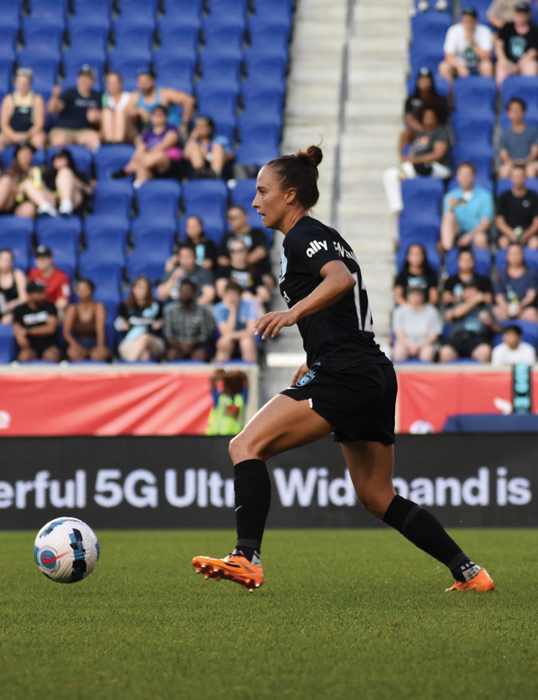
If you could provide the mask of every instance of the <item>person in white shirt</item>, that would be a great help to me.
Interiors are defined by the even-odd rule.
[[[410,358],[417,358],[422,361],[430,362],[434,360],[437,350],[438,339],[443,329],[443,324],[438,310],[431,304],[426,302],[426,290],[417,286],[411,286],[407,289],[406,298],[406,303],[396,308],[393,315],[393,330],[395,337],[395,342],[393,350],[393,361],[404,361]]]
[[[493,349],[492,358],[492,365],[496,366],[522,364],[529,365],[533,365],[536,360],[536,352],[534,347],[530,344],[521,340],[522,332],[519,326],[514,324],[506,327],[503,332],[503,342]]]
[[[449,28],[445,38],[444,49],[445,58],[439,65],[438,71],[440,76],[451,82],[457,77],[461,78],[473,75],[479,75],[487,77],[493,76],[493,65],[492,60],[493,38],[491,30],[486,26],[478,23],[477,12],[473,7],[467,7],[462,10],[460,23],[456,24]]]

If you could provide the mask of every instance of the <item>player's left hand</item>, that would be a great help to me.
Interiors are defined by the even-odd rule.
[[[254,329],[254,335],[258,336],[258,335],[262,334],[262,341],[269,337],[275,338],[283,327],[295,325],[296,321],[295,316],[291,310],[284,311],[270,312],[259,318],[256,322]]]

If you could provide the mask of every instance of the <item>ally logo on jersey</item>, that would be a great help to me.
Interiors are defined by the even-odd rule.
[[[328,251],[328,241],[323,241],[313,240],[305,251],[307,257],[311,258],[321,250]],[[338,253],[341,258],[346,257],[353,260],[358,264],[358,261],[353,251],[347,249],[337,241],[333,241],[334,248]]]

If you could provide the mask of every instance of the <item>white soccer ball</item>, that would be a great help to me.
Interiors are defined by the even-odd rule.
[[[80,520],[72,517],[60,517],[49,522],[38,532],[34,545],[34,555],[36,563],[44,575],[54,581],[61,583],[71,583],[79,581],[88,576],[94,569],[98,561],[100,552],[98,539],[93,531],[87,524]]]

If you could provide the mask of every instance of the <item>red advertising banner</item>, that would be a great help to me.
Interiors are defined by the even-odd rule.
[[[0,374],[0,436],[109,435],[158,435],[205,434],[210,409],[213,403],[210,390],[208,373],[70,373]]]

